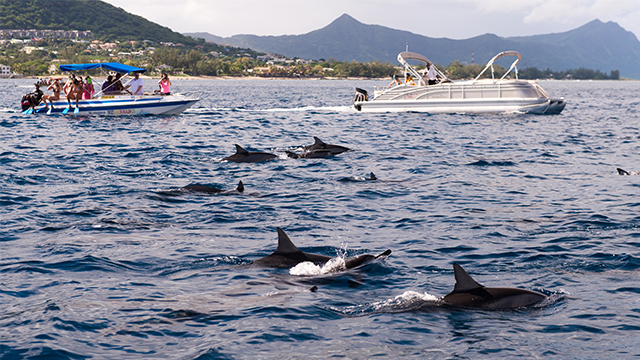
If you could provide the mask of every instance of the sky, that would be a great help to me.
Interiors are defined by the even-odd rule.
[[[465,39],[488,33],[504,37],[544,34],[562,32],[574,29],[596,19],[615,22],[640,39],[640,0],[323,0],[319,1],[297,0],[102,0],[115,6],[181,33],[190,32],[205,32],[224,37],[240,34],[269,35],[299,35],[325,27],[345,12],[363,24],[379,25],[435,38]]]

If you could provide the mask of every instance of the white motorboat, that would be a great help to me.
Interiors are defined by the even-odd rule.
[[[59,100],[53,101],[53,109],[46,109],[43,104],[35,109],[31,108],[22,109],[29,113],[36,112],[50,114],[67,114],[118,115],[175,115],[182,112],[200,100],[201,93],[173,94],[167,95],[148,93],[141,95],[132,95],[128,93],[104,93],[100,90],[89,99],[79,100],[77,109],[75,100],[71,100],[71,107],[64,96]],[[77,71],[101,68],[118,73],[128,74],[134,72],[143,72],[147,70],[119,63],[92,63],[88,64],[76,64],[60,65],[60,71]]]
[[[398,55],[398,61],[405,67],[405,81],[399,80],[385,88],[376,88],[372,100],[366,90],[357,88],[352,102],[356,110],[366,112],[415,112],[438,113],[489,113],[516,112],[540,114],[559,114],[564,108],[567,101],[563,98],[550,98],[547,94],[535,81],[518,80],[517,65],[522,57],[517,51],[506,51],[498,54],[491,59],[481,73],[474,80],[456,81],[449,80],[426,56],[410,52],[403,52]],[[518,57],[500,79],[494,79],[494,61],[505,56],[514,56]],[[419,72],[406,61],[414,60],[423,62],[428,68],[433,67],[437,75],[437,80],[431,86],[426,78],[426,67],[424,72]],[[491,69],[491,79],[479,79],[489,69]],[[515,74],[515,79],[507,79],[512,70]]]

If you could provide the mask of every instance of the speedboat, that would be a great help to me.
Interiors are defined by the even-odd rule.
[[[559,114],[564,108],[567,101],[563,98],[550,98],[545,91],[534,81],[518,80],[517,65],[523,56],[515,51],[507,51],[499,53],[490,60],[480,74],[474,80],[454,81],[450,80],[425,56],[409,51],[398,54],[398,60],[404,67],[404,82],[399,79],[386,87],[374,89],[374,97],[370,99],[367,90],[356,88],[353,103],[356,110],[364,112],[415,112],[438,113],[490,113],[517,112],[539,114]],[[506,56],[516,56],[517,58],[501,78],[495,80],[493,64],[496,60]],[[432,66],[435,70],[436,79],[431,86],[426,78],[426,70]],[[418,72],[407,60],[422,61],[425,65],[425,72]],[[489,69],[491,69],[491,79],[479,79]],[[515,79],[506,78],[513,70],[515,74]]]
[[[70,107],[66,97],[61,96],[59,100],[53,101],[53,108],[47,110],[44,106],[25,110],[25,112],[37,112],[49,114],[81,114],[104,115],[174,115],[179,114],[199,101],[202,93],[193,93],[164,95],[160,94],[146,93],[142,95],[132,95],[128,93],[105,93],[98,91],[89,99],[78,101],[78,107],[73,99]],[[146,69],[131,66],[119,63],[113,62],[111,63],[69,64],[59,66],[61,71],[84,71],[98,68],[126,75],[119,80],[124,80],[127,74],[137,72],[144,73]]]

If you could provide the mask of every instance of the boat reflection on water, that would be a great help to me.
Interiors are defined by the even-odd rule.
[[[374,89],[374,98],[370,100],[367,90],[356,88],[353,103],[356,110],[364,112],[415,112],[438,113],[489,113],[518,112],[538,114],[559,114],[567,104],[565,98],[550,98],[547,94],[535,81],[519,80],[516,66],[522,57],[517,51],[506,51],[498,54],[491,59],[481,73],[474,80],[456,81],[449,80],[426,56],[410,52],[403,52],[398,55],[398,60],[404,67],[405,76],[404,81],[395,81],[387,87]],[[516,56],[517,58],[501,78],[495,80],[493,64],[496,60],[506,56]],[[413,60],[424,62],[425,72],[419,72],[406,61]],[[434,79],[429,86],[426,71],[432,67],[435,74]],[[479,79],[489,69],[491,69],[491,79]],[[516,79],[505,78],[512,70]]]

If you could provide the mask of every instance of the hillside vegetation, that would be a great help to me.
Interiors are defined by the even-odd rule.
[[[93,31],[96,39],[108,41],[117,40],[145,40],[181,43],[187,45],[194,45],[202,42],[193,38],[182,35],[168,28],[149,21],[142,17],[128,13],[122,9],[98,0],[0,0],[0,29],[36,29]]]

